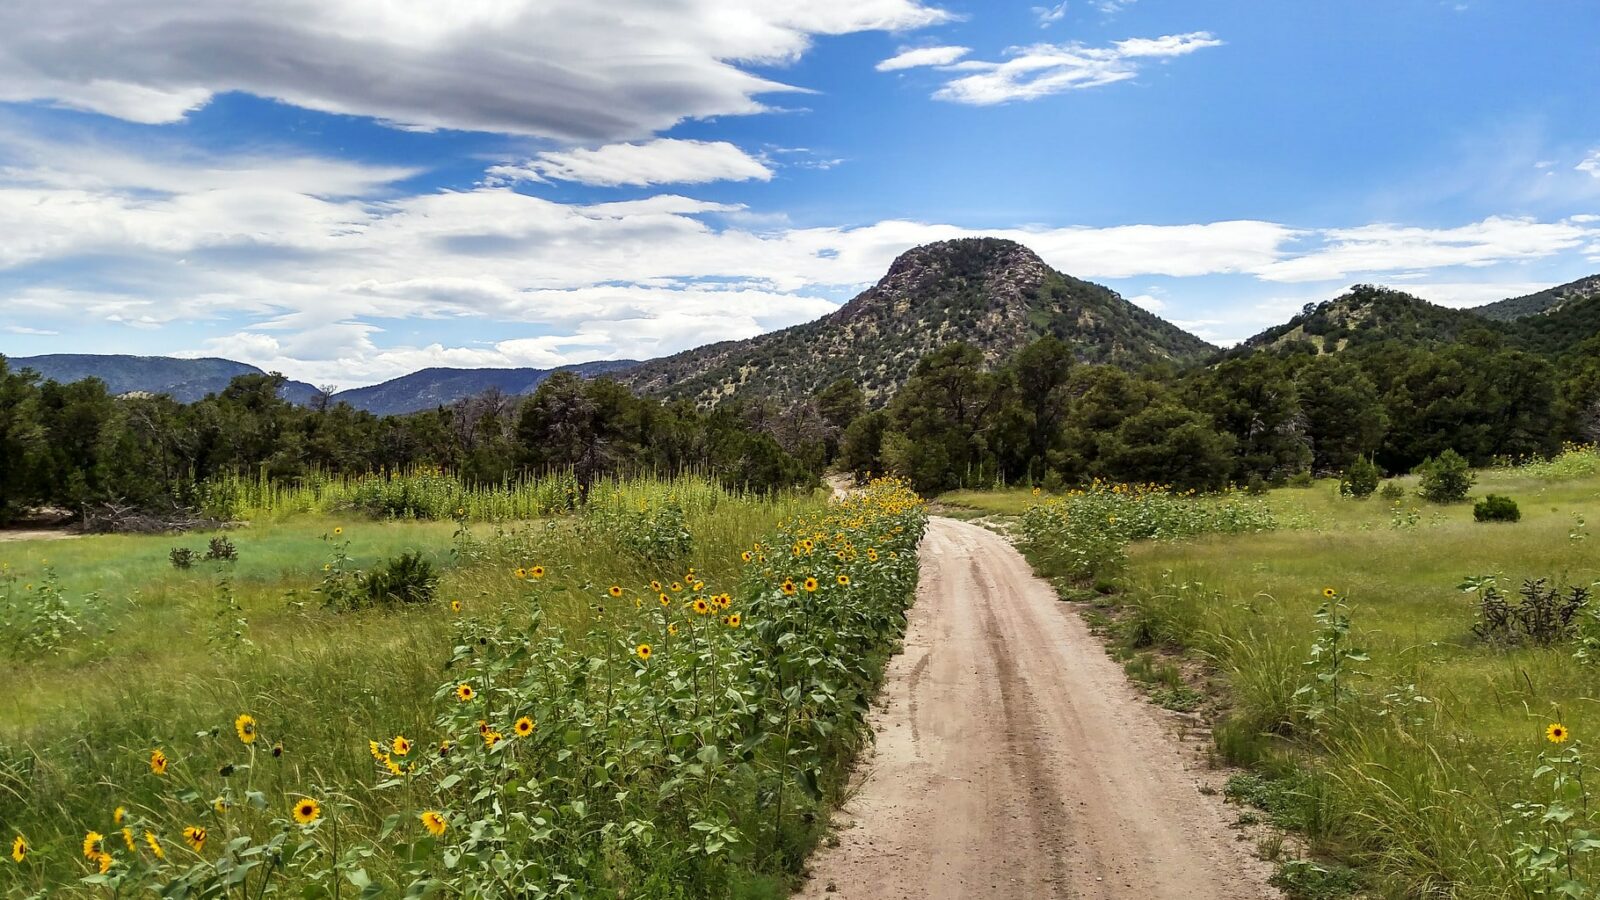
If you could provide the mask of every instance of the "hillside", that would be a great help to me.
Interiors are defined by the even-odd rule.
[[[494,388],[511,395],[530,394],[555,371],[572,371],[587,378],[637,365],[633,360],[593,362],[550,369],[519,368],[496,369],[429,368],[375,385],[342,391],[334,395],[334,400],[379,415],[403,414],[449,404]]]
[[[93,377],[104,381],[112,394],[143,393],[166,394],[181,402],[194,402],[226,388],[232,379],[241,375],[265,373],[255,366],[219,358],[191,359],[151,356],[84,354],[53,354],[30,357],[11,357],[6,361],[13,370],[31,369],[47,380],[68,383]],[[313,386],[302,382],[288,381],[281,391],[283,398],[299,404],[308,403],[318,390]]]
[[[1454,341],[1469,331],[1483,329],[1506,332],[1505,325],[1486,320],[1470,311],[1443,307],[1406,293],[1373,285],[1357,285],[1346,294],[1308,307],[1286,323],[1266,330],[1239,345],[1240,350],[1274,349],[1307,343],[1322,352],[1336,352],[1350,347],[1390,340],[1425,346],[1436,346]]]
[[[1600,275],[1594,275],[1525,296],[1506,299],[1471,309],[1473,313],[1495,321],[1509,322],[1534,316],[1554,313],[1570,305],[1600,296]]]
[[[1039,336],[1055,335],[1073,347],[1081,360],[1130,366],[1159,361],[1191,362],[1205,357],[1216,348],[1127,301],[1109,289],[1055,272],[1028,248],[1008,240],[985,238],[948,241],[918,247],[898,256],[882,280],[825,318],[745,340],[718,343],[645,363],[618,376],[640,391],[713,403],[738,391],[788,398],[808,395],[841,377],[851,377],[874,399],[884,398],[902,384],[920,357],[950,342],[965,341],[979,348],[989,360],[996,363]]]

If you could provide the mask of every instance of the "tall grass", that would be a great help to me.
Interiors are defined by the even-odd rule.
[[[400,472],[354,475],[314,473],[293,479],[277,479],[263,472],[254,475],[226,474],[204,482],[198,492],[203,512],[219,520],[262,520],[310,514],[324,515],[357,513],[380,518],[436,520],[507,521],[542,517],[574,509],[579,501],[579,482],[569,473],[516,476],[499,485],[472,485],[443,470],[422,468]],[[705,483],[698,479],[685,478],[685,482]]]

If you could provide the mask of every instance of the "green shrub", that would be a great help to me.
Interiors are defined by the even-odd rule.
[[[1258,496],[1265,495],[1269,489],[1268,481],[1258,473],[1253,473],[1248,480],[1246,488],[1246,492],[1253,496]]]
[[[1393,481],[1385,482],[1379,492],[1380,497],[1385,501],[1391,503],[1399,502],[1405,498],[1406,492],[1404,488],[1397,482]]]
[[[234,543],[226,537],[219,536],[210,539],[204,559],[215,561],[236,561],[238,557],[237,549]]]
[[[1365,884],[1357,872],[1345,866],[1334,864],[1321,864],[1305,859],[1294,859],[1284,862],[1270,880],[1270,884],[1280,889],[1289,900],[1339,900],[1343,898],[1360,896]]]
[[[418,552],[407,552],[378,567],[364,577],[362,585],[367,605],[392,605],[402,603],[425,603],[434,600],[439,576],[432,564]]]
[[[1465,500],[1475,482],[1475,477],[1466,459],[1452,449],[1447,449],[1438,456],[1427,460],[1418,467],[1417,471],[1420,476],[1419,495],[1433,503],[1455,503]]]
[[[1499,495],[1491,494],[1474,505],[1474,519],[1479,522],[1515,522],[1520,521],[1521,516],[1519,507],[1513,499]]]
[[[169,553],[169,561],[174,568],[182,570],[191,568],[198,557],[194,550],[183,547],[174,547]]]
[[[1291,476],[1288,480],[1288,486],[1294,488],[1309,488],[1313,486],[1314,482],[1314,478],[1310,472],[1300,472]]]
[[[1341,478],[1340,487],[1341,494],[1358,499],[1368,498],[1376,491],[1381,480],[1381,472],[1373,461],[1363,458],[1358,458],[1349,467]]]

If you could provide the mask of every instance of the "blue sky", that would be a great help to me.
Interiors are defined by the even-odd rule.
[[[14,0],[0,21],[0,353],[101,352],[229,356],[325,385],[358,386],[431,365],[516,366],[658,355],[816,318],[878,278],[896,254],[921,242],[987,232],[1022,239],[1059,270],[1101,282],[1216,343],[1238,340],[1358,281],[1386,282],[1450,306],[1486,302],[1600,272],[1600,6],[1586,0],[1395,0],[1333,4],[1103,0],[1034,3],[835,0],[778,4],[753,0],[391,0],[254,0],[198,5],[184,0]]]

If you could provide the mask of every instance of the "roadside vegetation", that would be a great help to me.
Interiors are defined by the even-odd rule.
[[[886,657],[896,645],[913,592],[924,508],[900,482],[878,481],[853,499],[825,504],[817,494],[747,494],[688,479],[609,481],[545,518],[514,522],[406,521],[288,511],[221,535],[95,536],[71,542],[0,544],[0,654],[0,819],[8,852],[0,876],[5,896],[248,896],[287,891],[299,896],[783,897],[841,786],[841,773],[865,735],[863,717]]]
[[[967,506],[1005,512],[1030,497],[1021,519],[1021,544],[1042,573],[1056,577],[1066,597],[1093,602],[1090,619],[1102,623],[1133,677],[1151,687],[1153,700],[1176,710],[1203,708],[1211,720],[1218,761],[1249,769],[1229,785],[1244,821],[1266,820],[1292,831],[1291,841],[1264,841],[1261,852],[1280,861],[1279,884],[1293,897],[1588,897],[1600,890],[1600,810],[1591,793],[1600,780],[1592,750],[1600,720],[1593,687],[1600,650],[1600,611],[1589,599],[1600,572],[1589,524],[1600,520],[1600,451],[1573,446],[1551,459],[1471,473],[1473,497],[1497,496],[1520,507],[1520,518],[1475,515],[1473,502],[1430,503],[1416,477],[1391,481],[1368,499],[1355,499],[1333,478],[1261,494],[1193,496],[1118,485],[1033,499],[1029,490],[955,496]]]

